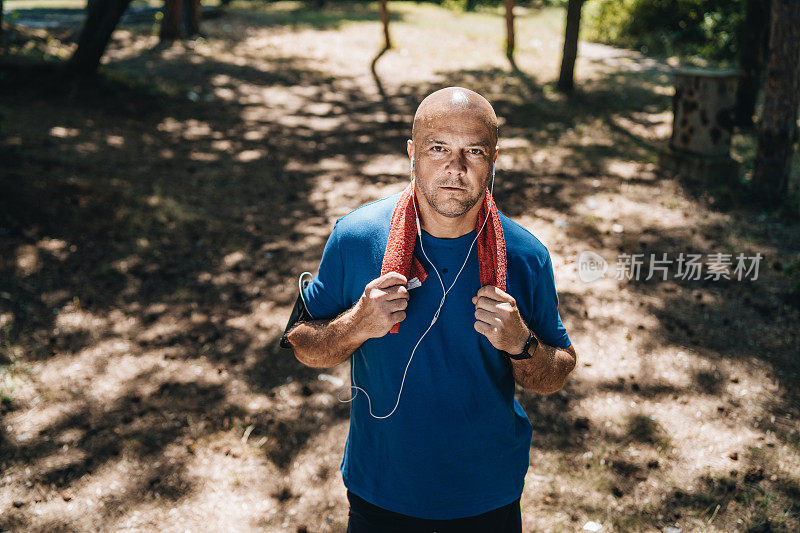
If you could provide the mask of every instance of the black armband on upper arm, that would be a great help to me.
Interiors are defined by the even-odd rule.
[[[303,299],[302,294],[298,294],[298,296],[288,322],[286,326],[280,341],[280,346],[284,348],[292,348],[291,344],[287,341],[287,334],[297,322],[302,322],[310,320],[313,320],[313,317],[305,306]],[[309,283],[307,280],[303,287]]]

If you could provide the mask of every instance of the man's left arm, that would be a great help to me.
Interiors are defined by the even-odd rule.
[[[515,381],[528,391],[544,395],[552,394],[562,389],[568,376],[576,365],[577,355],[573,345],[571,344],[565,348],[557,348],[546,344],[537,339],[538,344],[533,355],[530,359],[519,360],[509,359],[512,365],[512,373]],[[517,350],[509,353],[518,353],[522,352],[522,345]]]
[[[488,285],[481,288],[472,300],[476,307],[474,328],[488,339],[494,347],[512,354],[521,353],[528,338],[530,330],[521,315],[513,297],[496,287]],[[544,395],[551,394],[563,388],[567,377],[576,365],[577,355],[572,344],[564,348],[559,348],[545,344],[534,334],[537,344],[531,359],[517,360],[511,359],[513,377],[525,390]]]

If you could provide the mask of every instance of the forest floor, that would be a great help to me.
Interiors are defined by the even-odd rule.
[[[349,423],[349,406],[335,397],[349,379],[348,364],[322,371],[304,367],[277,344],[297,294],[297,275],[315,269],[335,219],[366,202],[400,191],[408,180],[405,148],[416,106],[429,93],[448,84],[472,88],[492,102],[501,121],[495,195],[500,209],[540,238],[552,254],[563,322],[579,354],[578,365],[562,392],[544,397],[518,390],[517,397],[533,423],[534,434],[522,503],[524,531],[575,531],[594,520],[606,531],[800,531],[800,388],[800,307],[786,271],[800,250],[800,223],[736,198],[735,187],[709,188],[659,169],[658,151],[671,131],[672,78],[669,64],[608,46],[582,42],[576,67],[577,93],[567,98],[553,88],[560,61],[562,10],[518,11],[516,69],[504,58],[504,18],[498,13],[457,14],[429,5],[391,3],[393,48],[369,68],[383,38],[374,5],[345,5],[315,13],[294,2],[233,4],[221,18],[203,21],[204,38],[160,46],[150,24],[124,25],[114,35],[99,82],[62,89],[33,78],[0,79],[0,333],[0,531],[345,531],[348,507],[339,467]],[[757,275],[714,279],[711,264],[715,253],[762,257]],[[583,282],[575,266],[582,251],[593,251],[609,263],[605,277]],[[621,254],[645,254],[640,279],[614,275]],[[679,277],[678,254],[702,254],[701,280]],[[43,39],[38,46],[64,58],[75,45],[66,35],[63,42]],[[652,255],[672,261],[666,274],[645,279]],[[736,136],[736,153],[752,153],[752,139]]]

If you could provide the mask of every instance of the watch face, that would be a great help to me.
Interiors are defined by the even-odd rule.
[[[532,333],[529,333],[529,337],[526,343],[523,351],[520,355],[520,359],[526,359],[531,358],[533,354],[531,348],[533,347],[535,349],[534,341],[535,337]]]

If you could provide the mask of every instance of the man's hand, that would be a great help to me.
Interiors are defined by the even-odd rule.
[[[529,329],[520,314],[514,298],[497,287],[491,285],[487,285],[480,288],[472,301],[476,308],[475,313],[476,321],[474,325],[475,330],[487,337],[494,347],[512,354],[521,353],[529,335]]]
[[[357,305],[357,313],[361,327],[368,338],[375,338],[385,336],[395,324],[402,321],[407,317],[405,311],[408,301],[409,293],[406,287],[407,280],[405,276],[396,272],[389,272],[368,283]]]
[[[330,368],[344,361],[362,344],[368,339],[385,335],[395,323],[404,320],[408,297],[405,277],[398,273],[390,272],[368,283],[361,297],[352,307],[333,319],[313,320],[305,322],[298,322],[287,334],[287,338],[293,349],[297,359],[305,365],[314,368]]]

